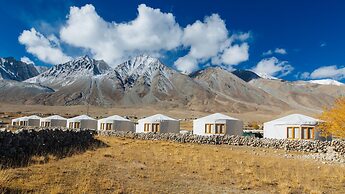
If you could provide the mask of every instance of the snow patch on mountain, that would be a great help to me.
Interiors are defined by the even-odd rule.
[[[336,80],[330,79],[323,79],[319,80],[310,80],[306,82],[317,84],[324,85],[332,85],[341,86],[345,85],[345,84]]]
[[[93,59],[88,56],[83,56],[75,59],[71,61],[61,64],[56,65],[39,75],[30,79],[26,80],[26,82],[33,83],[40,83],[57,84],[63,86],[73,83],[77,79],[90,77],[107,73],[111,69],[105,62],[101,60],[97,60]]]
[[[153,79],[156,75],[161,75],[167,78],[169,78],[169,76],[172,70],[163,64],[156,58],[146,55],[141,55],[136,57],[135,57],[115,67],[115,71],[116,71],[120,79],[123,81],[124,85],[131,87],[134,84],[139,80],[137,79],[143,79],[145,84],[151,84]]]
[[[256,73],[257,75],[264,79],[275,80],[282,80],[278,78],[267,74],[265,73]]]
[[[12,57],[7,57],[5,58],[0,58],[0,79],[7,80],[11,80],[22,81],[35,76],[39,74],[37,70],[34,66],[33,64],[28,64],[21,61],[19,61]]]
[[[49,67],[45,66],[41,66],[35,65],[35,67],[39,74],[43,73],[49,69]]]

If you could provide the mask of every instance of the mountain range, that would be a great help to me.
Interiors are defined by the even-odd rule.
[[[24,63],[13,58],[0,58],[0,102],[12,103],[52,105],[73,105],[88,104],[107,107],[120,106],[128,107],[147,106],[157,106],[165,108],[180,108],[210,112],[221,111],[240,112],[251,111],[280,112],[292,110],[300,110],[314,112],[320,111],[323,107],[331,105],[336,97],[345,95],[345,86],[334,80],[295,81],[291,82],[263,75],[259,75],[249,70],[237,70],[232,72],[218,67],[211,67],[193,73],[189,75],[185,75],[162,63],[156,58],[145,55],[140,55],[111,68],[105,61],[92,59],[88,56],[83,56],[62,64],[56,65],[46,70],[33,65]]]

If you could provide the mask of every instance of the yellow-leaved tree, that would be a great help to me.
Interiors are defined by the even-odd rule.
[[[336,99],[334,104],[332,107],[328,108],[325,109],[320,117],[320,119],[324,121],[319,126],[320,130],[322,131],[323,135],[332,135],[333,137],[344,138],[345,138],[345,97],[341,97],[341,98]]]

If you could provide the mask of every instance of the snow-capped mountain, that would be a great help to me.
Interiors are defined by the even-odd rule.
[[[264,79],[273,80],[282,80],[278,78],[267,74],[265,73],[257,73],[256,71],[256,74],[260,77]]]
[[[41,66],[35,65],[35,67],[39,74],[43,73],[49,69],[51,68],[46,66]]]
[[[68,85],[79,79],[83,79],[85,78],[99,75],[104,74],[111,69],[105,62],[101,60],[97,60],[93,59],[86,55],[86,56],[79,57],[71,61],[61,64],[56,65],[39,75],[29,79],[25,82],[32,83],[38,83],[49,86],[54,88],[62,86]]]
[[[155,76],[160,75],[161,75],[167,78],[173,73],[177,73],[177,72],[169,68],[163,64],[156,58],[151,57],[147,55],[141,55],[136,57],[135,57],[115,67],[115,70],[118,74],[120,79],[122,80],[125,87],[131,87],[140,79],[144,81],[144,83],[150,85]]]
[[[129,60],[115,67],[114,71],[121,82],[124,91],[122,101],[125,104],[137,104],[158,103],[163,101],[167,104],[174,103],[176,106],[190,103],[197,98],[197,93],[200,97],[208,95],[207,92],[192,79],[188,76],[184,75],[165,65],[156,58],[146,55],[140,55]]]
[[[34,65],[25,63],[21,61],[19,61],[12,57],[8,57],[4,58],[0,58],[0,79],[22,81],[38,75],[39,73],[36,69]]]
[[[264,110],[272,111],[272,107],[278,110],[298,109],[303,110],[320,110],[325,106],[331,104],[335,98],[345,94],[344,88],[336,85],[328,86],[319,85],[306,82],[285,82],[273,77],[252,72],[248,70],[237,70],[232,73],[222,68],[210,68],[199,71],[189,76],[183,74],[163,64],[159,59],[145,55],[140,55],[113,67],[108,66],[104,61],[93,59],[87,56],[80,57],[63,64],[56,65],[38,75],[23,82],[3,80],[0,86],[0,102],[19,102],[34,104],[57,105],[77,105],[88,104],[111,107],[116,105],[121,106],[161,106],[165,108],[180,107],[196,110],[213,112],[228,111],[234,112]]]
[[[324,85],[331,85],[340,86],[344,86],[345,84],[336,80],[330,79],[323,79],[319,80],[310,80],[306,82],[317,84]]]
[[[173,102],[174,106],[185,105],[189,103],[198,97],[202,99],[211,98],[206,96],[210,94],[200,86],[192,79],[161,63],[158,59],[145,55],[140,55],[129,60],[113,68],[109,67],[106,63],[92,59],[86,56],[78,58],[66,63],[57,65],[45,72],[25,82],[34,83],[49,87],[55,90],[55,92],[35,97],[35,101],[46,104],[61,104],[65,105],[89,103],[96,105],[112,105],[116,104],[125,105],[148,104],[156,104],[162,102],[169,104]]]

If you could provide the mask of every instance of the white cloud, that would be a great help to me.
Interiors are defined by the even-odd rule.
[[[111,65],[117,65],[132,56],[143,53],[157,56],[167,51],[178,49],[186,50],[187,54],[176,60],[174,64],[177,69],[186,73],[196,70],[207,63],[215,64],[229,67],[248,60],[249,56],[249,45],[245,42],[251,37],[251,33],[234,33],[231,35],[226,27],[225,21],[217,14],[205,17],[203,21],[198,20],[184,28],[176,22],[175,17],[172,13],[165,13],[158,9],[154,9],[143,4],[139,5],[137,9],[138,12],[137,17],[130,21],[106,21],[97,13],[95,7],[90,4],[80,7],[71,7],[65,23],[61,27],[59,31],[59,38],[53,35],[45,36],[33,29],[29,31],[25,30],[19,38],[21,43],[27,47],[27,51],[33,54],[43,61],[55,64],[70,58],[61,51],[60,46],[60,42],[67,46],[71,46],[82,49],[89,53],[96,59],[102,59]],[[35,44],[23,39],[28,35],[39,40],[41,44]],[[38,49],[35,45],[40,45]]]
[[[190,48],[189,55],[197,59],[211,58],[209,57],[216,56],[220,49],[220,46],[227,40],[228,36],[228,32],[226,28],[223,19],[222,21],[218,14],[214,14],[205,18],[203,22],[197,21],[191,25],[187,25],[187,26],[184,30],[183,40],[183,45]]]
[[[327,45],[327,43],[326,42],[322,42],[320,45],[320,47],[326,47]]]
[[[265,74],[271,76],[276,76],[281,77],[287,75],[292,72],[294,68],[287,62],[289,61],[279,61],[276,57],[272,57],[270,58],[266,58],[261,60],[256,66],[252,68],[253,71],[260,74]]]
[[[184,67],[181,62],[187,58],[197,63],[203,63],[211,59],[211,63],[224,66],[225,65],[231,66],[236,65],[244,61],[248,60],[249,56],[248,49],[249,51],[249,45],[246,43],[242,43],[241,45],[233,44],[234,40],[242,41],[246,40],[250,37],[250,33],[240,33],[230,37],[224,21],[220,18],[218,14],[213,14],[210,16],[205,18],[203,22],[199,21],[199,20],[192,24],[187,26],[184,30],[182,41],[183,45],[190,49],[187,55],[180,58],[175,62],[175,66],[180,70],[186,73],[191,73],[192,67],[185,65]],[[191,65],[194,67],[197,65]],[[192,63],[186,63],[189,64],[194,64]]]
[[[262,53],[263,57],[264,56],[272,55],[273,54],[272,50],[268,50],[268,51]]]
[[[231,36],[231,39],[234,41],[238,40],[244,42],[242,41],[246,41],[251,38],[251,33],[249,32],[245,33],[236,33]]]
[[[50,38],[46,38],[45,36],[38,32],[33,28],[29,29],[31,30],[24,30],[21,34],[18,39],[21,44],[25,45],[26,49],[27,52],[30,53],[35,56],[42,61],[46,63],[56,64],[65,62],[71,59],[71,58],[63,53],[61,49],[56,42],[57,40],[53,38],[55,36],[50,36]]]
[[[300,74],[300,78],[303,79],[308,79],[310,77],[310,73],[308,72],[302,72],[304,73]],[[298,77],[298,76],[297,75],[297,77]]]
[[[189,74],[197,70],[198,68],[198,64],[197,60],[193,57],[189,56],[191,55],[185,55],[187,56],[181,57],[176,61],[175,62],[175,67],[183,73],[185,74]]]
[[[224,52],[222,55],[222,60],[224,64],[231,65],[235,65],[241,63],[239,62],[247,61],[249,58],[249,54],[248,49],[249,51],[249,45],[246,43],[244,43],[240,45],[235,45],[228,48],[224,50]]]
[[[317,69],[312,72],[309,77],[313,79],[326,78],[330,78],[340,80],[345,78],[345,67],[339,68],[335,65],[331,65],[333,66],[324,66]]]
[[[264,51],[262,55],[265,56],[271,55],[275,53],[277,54],[286,55],[287,53],[286,49],[282,48],[278,48],[274,49],[273,51],[271,50],[269,50],[265,52]]]
[[[262,53],[262,56],[266,56],[271,55],[273,54],[272,50],[268,50],[268,51]]]
[[[119,63],[123,58],[133,54],[142,52],[149,53],[154,53],[163,50],[170,50],[178,47],[181,43],[182,31],[179,25],[176,23],[175,18],[171,13],[164,13],[159,10],[161,9],[154,9],[142,4],[138,6],[138,14],[135,19],[126,23],[107,22],[100,17],[93,6],[89,4],[80,8],[76,7],[71,7],[66,24],[60,31],[61,39],[67,43],[74,46],[88,49],[93,53],[96,58],[102,59],[111,64]]]
[[[32,60],[25,56],[23,56],[22,58],[21,56],[21,60],[20,58],[21,62],[23,62],[27,64],[34,64],[34,62]]]
[[[282,54],[283,55],[287,54],[287,51],[285,49],[281,48],[276,48],[274,52],[278,54]]]

